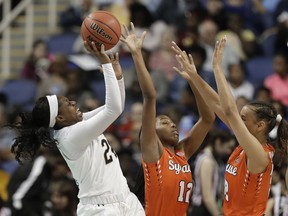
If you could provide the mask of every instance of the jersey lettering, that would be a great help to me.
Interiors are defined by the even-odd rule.
[[[169,170],[173,171],[174,170],[176,171],[174,172],[178,175],[182,170],[183,173],[187,173],[190,172],[191,174],[190,166],[187,164],[182,166],[179,164],[175,164],[173,160],[169,160]]]
[[[226,166],[226,172],[228,172],[228,173],[233,175],[236,176],[237,174],[237,167],[232,166],[234,165],[228,164]]]

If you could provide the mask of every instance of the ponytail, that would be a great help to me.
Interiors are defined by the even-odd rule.
[[[282,118],[280,119],[278,119],[279,123],[277,133],[277,146],[285,156],[287,156],[288,140],[288,121]],[[280,116],[279,114],[278,116]]]
[[[49,127],[49,122],[50,116],[49,105],[46,97],[39,98],[34,107],[32,113],[20,113],[21,123],[13,125],[8,125],[9,128],[15,130],[18,136],[15,139],[15,141],[11,148],[11,152],[15,154],[15,158],[21,165],[25,161],[29,161],[33,160],[38,153],[42,144],[43,147],[56,148],[57,141],[51,135],[51,130]]]

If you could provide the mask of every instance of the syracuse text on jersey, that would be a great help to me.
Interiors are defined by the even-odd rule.
[[[237,174],[237,167],[232,166],[234,165],[228,164],[226,166],[226,172],[228,172],[228,173],[233,175],[236,176]]]
[[[178,175],[180,172],[181,170],[183,173],[187,173],[190,172],[191,174],[190,166],[188,164],[181,166],[180,164],[176,163],[175,164],[173,160],[169,160],[169,170],[173,171],[174,170],[176,171],[174,172]]]

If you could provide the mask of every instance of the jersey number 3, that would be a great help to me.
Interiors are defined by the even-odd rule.
[[[113,160],[113,159],[112,155],[114,154],[116,158],[117,156],[117,155],[113,148],[109,145],[108,141],[104,139],[102,139],[101,144],[101,146],[105,148],[104,157],[106,165],[112,162]]]
[[[179,191],[178,202],[184,202],[189,203],[190,195],[192,190],[193,184],[194,183],[190,182],[186,184],[185,185],[185,181],[181,180],[183,181],[180,181],[179,186]]]

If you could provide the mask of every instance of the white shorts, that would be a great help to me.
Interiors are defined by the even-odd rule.
[[[100,205],[96,204],[92,204],[86,203],[84,204],[80,202],[78,205],[77,210],[77,216],[97,216],[95,215],[102,216],[145,216],[145,212],[141,204],[136,196],[131,192],[130,192],[124,201]]]

